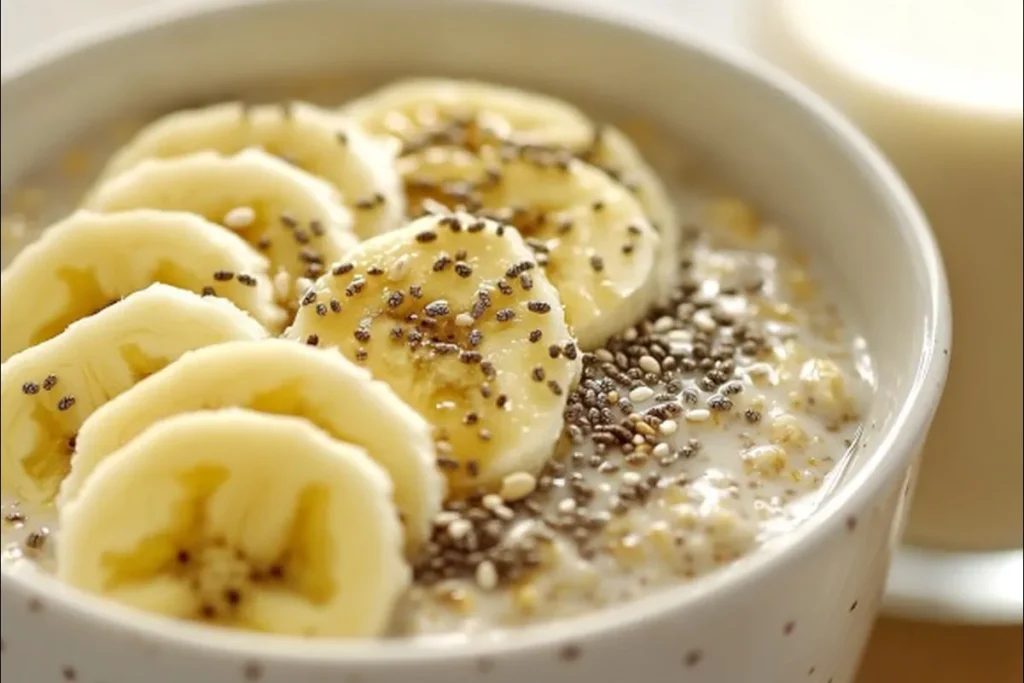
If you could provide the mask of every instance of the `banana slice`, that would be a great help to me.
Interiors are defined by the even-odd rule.
[[[519,148],[503,155],[473,154],[457,148],[434,147],[403,158],[400,163],[412,199],[421,204],[432,201],[500,219],[516,226],[558,290],[571,328],[584,349],[592,349],[645,316],[659,295],[656,260],[662,246],[638,202],[622,186],[597,169],[562,152]]]
[[[475,81],[427,78],[398,81],[351,103],[341,111],[371,133],[394,135],[404,144],[405,154],[434,146],[459,146],[475,151],[485,146],[503,143],[519,146],[553,147],[567,150],[605,171],[632,190],[662,238],[662,250],[658,263],[661,295],[668,296],[678,278],[679,227],[673,204],[661,181],[626,135],[611,125],[596,125],[580,110],[561,100],[537,93]]]
[[[269,262],[240,238],[199,217],[188,213],[143,210],[109,214],[79,211],[47,229],[39,240],[26,247],[2,274],[2,359],[58,335],[72,322],[92,314],[124,296],[158,281],[197,293],[216,294],[230,300],[272,330],[284,327],[285,313],[274,302],[275,295],[268,273]]]
[[[638,150],[625,134],[612,125],[602,125],[594,131],[594,139],[589,147],[579,152],[580,158],[601,169],[628,188],[643,207],[662,243],[658,258],[659,300],[664,302],[670,297],[679,279],[680,269],[681,228],[677,213],[665,187],[655,171],[646,163]]]
[[[304,417],[336,439],[363,447],[388,473],[395,486],[395,500],[405,522],[410,545],[414,547],[427,538],[432,517],[439,511],[444,497],[444,480],[436,469],[431,427],[384,384],[336,353],[285,340],[228,342],[187,353],[166,369],[148,378],[98,409],[80,429],[70,474],[61,487],[61,505],[73,500],[92,471],[103,460],[154,423],[178,413],[226,407],[242,407],[263,412]]]
[[[572,149],[586,149],[593,139],[593,124],[580,110],[558,99],[537,93],[475,81],[433,78],[403,79],[343,106],[341,112],[372,134],[394,135],[407,145],[419,148],[436,144],[465,144],[474,146],[499,140],[521,145],[557,146]]]
[[[233,155],[249,147],[259,147],[329,182],[340,192],[346,205],[353,213],[355,234],[364,239],[399,226],[404,216],[404,200],[400,181],[394,166],[397,147],[390,139],[371,137],[345,119],[306,103],[254,106],[234,102],[172,113],[148,125],[115,155],[104,171],[100,182],[130,170],[146,159],[178,157],[206,150]]]
[[[178,415],[156,424],[98,466],[74,502],[61,509],[57,551],[59,577],[72,586],[142,610],[222,626],[301,636],[356,637],[380,635],[387,628],[396,602],[409,584],[410,570],[403,557],[401,528],[392,502],[389,477],[360,448],[335,441],[305,420],[232,409]]]
[[[235,231],[268,256],[273,267],[286,272],[294,279],[300,277],[315,278],[358,242],[352,231],[352,215],[340,202],[339,194],[327,183],[261,150],[249,149],[232,156],[224,156],[211,152],[202,152],[171,159],[149,159],[100,186],[85,204],[86,208],[107,212],[146,208],[195,213]],[[294,285],[287,296],[294,294]]]
[[[225,299],[198,295],[161,284],[154,284],[87,318],[75,322],[58,336],[12,356],[0,368],[0,404],[2,408],[2,434],[0,438],[0,463],[3,489],[31,502],[47,502],[53,498],[68,471],[78,429],[94,409],[170,363],[186,351],[231,340],[267,338],[268,332],[257,322]]]
[[[337,348],[343,355],[366,367],[436,427],[438,463],[456,492],[492,483],[514,470],[536,470],[549,457],[560,432],[568,392],[581,371],[580,355],[569,330],[556,292],[515,229],[467,215],[420,218],[404,228],[362,243],[307,292],[294,324],[284,335],[309,344]]]

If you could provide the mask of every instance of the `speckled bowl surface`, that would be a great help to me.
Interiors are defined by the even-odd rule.
[[[456,637],[419,642],[312,642],[213,630],[141,615],[73,591],[38,573],[5,572],[2,577],[2,677],[5,683],[160,683],[258,681],[265,683],[447,683],[454,681],[590,683],[629,680],[701,683],[850,683],[882,594],[891,552],[899,537],[921,445],[944,383],[950,340],[950,314],[943,268],[927,225],[901,182],[863,137],[812,95],[756,62],[655,26],[641,26],[625,18],[625,9],[597,17],[597,9],[553,10],[537,2],[462,0],[261,0],[202,10],[173,5],[99,26],[4,67],[2,91],[2,184],[8,188],[32,165],[98,123],[139,104],[170,105],[229,90],[238,82],[286,78],[328,70],[404,70],[410,73],[477,76],[622,103],[697,144],[751,198],[777,219],[807,248],[841,294],[851,320],[871,348],[879,382],[865,418],[864,444],[839,489],[807,523],[754,554],[687,586],[587,616],[468,643]]]

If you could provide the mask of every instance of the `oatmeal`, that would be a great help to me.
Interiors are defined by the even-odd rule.
[[[11,460],[20,444],[4,445],[4,563],[30,562],[64,577],[74,574],[54,561],[61,516],[85,510],[115,469],[100,459],[150,458],[139,445],[175,414],[237,408],[304,418],[336,440],[361,446],[391,479],[406,540],[402,549],[379,543],[379,566],[407,566],[407,585],[397,578],[380,594],[394,601],[387,635],[477,634],[583,613],[690,582],[751,552],[804,520],[837,483],[858,433],[858,410],[870,383],[866,357],[801,254],[752,206],[679,169],[662,133],[630,124],[602,129],[566,103],[490,86],[429,81],[385,88],[342,108],[344,136],[333,135],[330,116],[312,108],[258,108],[264,159],[247,166],[238,141],[213,148],[237,165],[231,178],[279,178],[218,190],[223,172],[210,173],[200,196],[187,190],[188,165],[199,163],[182,137],[172,146],[135,140],[85,201],[95,212],[149,211],[192,217],[197,235],[231,234],[212,259],[248,264],[246,272],[203,265],[194,278],[143,275],[120,284],[69,320],[93,321],[139,296],[150,278],[220,302],[244,276],[242,295],[259,284],[266,334],[293,340],[308,350],[258,379],[226,354],[230,348],[275,368],[281,359],[254,331],[164,350],[163,360],[102,397],[58,392],[62,447],[46,463],[58,483],[71,467],[60,496],[14,496]],[[132,132],[119,129],[108,140],[70,153],[4,194],[4,267],[46,226],[71,210],[104,161]],[[343,400],[326,412],[313,389],[351,362],[388,386],[374,390],[395,434],[385,450],[381,427],[355,429]],[[175,616],[246,628],[240,595],[261,590],[261,580]],[[251,109],[219,105],[193,117],[211,130],[232,129]],[[15,398],[35,401],[77,370],[70,369],[58,380],[27,371]],[[324,635],[381,634],[379,627],[345,633],[302,619],[274,630]],[[345,547],[345,529],[306,527],[325,548]],[[298,111],[330,148],[329,153],[292,133]],[[278,579],[313,571],[282,550]],[[358,372],[345,384],[350,403],[369,389]],[[219,372],[223,383],[244,383],[233,393],[198,386]],[[5,373],[25,367],[21,344],[5,364]],[[190,129],[189,115],[177,115],[163,135]],[[315,248],[333,238],[341,256],[324,259]],[[315,603],[308,579],[295,578],[298,596]],[[115,440],[98,437],[130,418]],[[352,201],[337,203],[323,178]],[[276,321],[285,310],[292,323],[285,332]],[[399,143],[374,149],[385,134]],[[363,412],[366,425],[385,414]],[[239,554],[255,552],[240,538]],[[114,166],[130,176],[110,178]]]

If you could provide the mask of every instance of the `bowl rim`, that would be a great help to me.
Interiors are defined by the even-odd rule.
[[[180,622],[132,610],[64,586],[50,576],[4,570],[0,576],[5,599],[17,592],[28,598],[43,589],[50,593],[48,600],[80,622],[91,622],[102,629],[210,652],[308,664],[351,663],[406,665],[467,657],[524,654],[640,626],[645,620],[726,598],[736,588],[754,583],[762,573],[778,570],[803,549],[843,529],[849,510],[862,508],[915,457],[916,450],[935,412],[946,378],[951,337],[951,309],[946,274],[937,244],[920,207],[900,177],[868,138],[816,94],[779,70],[734,46],[712,42],[685,28],[658,23],[652,17],[632,15],[610,4],[552,3],[543,0],[429,0],[437,9],[527,15],[537,21],[562,20],[633,34],[639,38],[660,43],[732,71],[739,78],[766,86],[829,136],[860,172],[865,182],[891,212],[894,229],[898,230],[925,277],[919,284],[925,313],[924,339],[906,398],[888,430],[870,447],[862,451],[863,466],[801,525],[773,542],[770,551],[755,552],[689,585],[687,590],[666,589],[633,601],[577,616],[523,627],[499,639],[465,637],[457,634],[408,639],[337,641],[237,632]],[[323,5],[329,0],[222,0],[208,5],[191,2],[156,4],[76,27],[3,64],[0,81],[3,90],[100,46],[142,34],[167,31],[222,15],[276,6]],[[417,5],[426,0],[375,0],[376,9]]]

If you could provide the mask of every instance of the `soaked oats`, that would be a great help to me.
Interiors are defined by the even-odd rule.
[[[512,472],[498,486],[446,504],[434,520],[431,538],[414,564],[415,582],[396,620],[395,634],[479,633],[582,613],[694,580],[749,553],[800,522],[836,484],[858,435],[858,410],[870,388],[870,363],[803,258],[746,200],[715,191],[688,165],[681,169],[664,133],[633,121],[623,127],[649,157],[675,198],[681,223],[680,280],[669,301],[591,353],[550,345],[551,358],[567,353],[582,355],[584,377],[568,395],[558,453],[539,473]],[[4,264],[43,226],[70,210],[103,158],[131,132],[114,126],[92,145],[74,149],[5,194],[2,231]],[[52,564],[53,513],[3,500],[5,561],[26,557],[46,568]],[[251,207],[239,206],[224,216],[224,224],[240,230],[253,220]],[[400,261],[384,276],[401,280]],[[328,99],[338,102],[338,89],[326,89]]]

